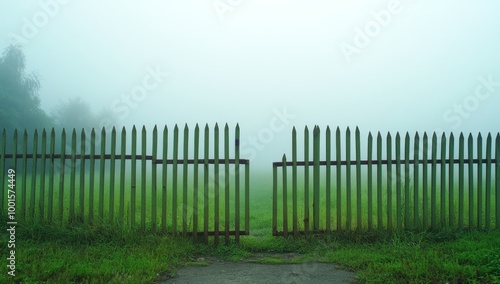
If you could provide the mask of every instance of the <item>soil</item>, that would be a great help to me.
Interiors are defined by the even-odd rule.
[[[264,258],[281,259],[285,262],[290,262],[298,256],[294,254],[282,254],[278,255],[262,254],[258,254],[242,261],[236,262],[226,261],[214,258],[206,257],[208,258],[201,257],[197,259],[197,263],[193,263],[193,266],[179,268],[174,278],[170,278],[166,275],[162,276],[163,279],[158,282],[164,284],[174,284],[172,283],[184,284],[188,283],[193,284],[201,283],[205,284],[218,283],[224,284],[255,283],[312,283],[316,284],[329,283],[355,283],[355,273],[339,269],[334,264],[328,263],[311,263],[289,264],[267,264],[255,263]]]

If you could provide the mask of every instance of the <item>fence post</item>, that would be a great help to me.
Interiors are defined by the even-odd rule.
[[[168,147],[168,129],[166,125],[165,125],[163,130],[163,134],[162,165],[162,221],[162,232],[164,233],[166,232],[167,222],[167,169]]]
[[[151,208],[151,227],[154,232],[157,228],[157,163],[158,141],[158,130],[156,124],[153,129],[152,140],[152,185]]]
[[[396,216],[397,228],[398,232],[402,232],[402,206],[401,177],[401,143],[399,131],[397,134],[396,132],[395,145],[396,167]]]
[[[431,171],[431,227],[433,230],[436,229],[437,223],[436,209],[437,204],[436,199],[437,201],[437,176],[436,178],[437,172],[437,137],[436,133],[433,133],[432,139],[431,160],[432,158]],[[442,176],[441,179],[443,179]]]
[[[193,207],[193,236],[195,240],[197,238],[198,228],[198,196],[199,186],[198,177],[199,171],[198,167],[199,149],[199,128],[198,124],[195,125],[194,136],[194,166],[193,164],[194,169],[193,176],[194,174],[193,188],[194,186]]]
[[[94,209],[94,197],[95,175],[95,131],[93,128],[91,132],[90,147],[90,163],[89,170],[90,174],[89,179],[89,222],[93,221]],[[51,150],[52,151],[51,155],[53,155],[53,151]],[[50,191],[50,187],[49,185],[49,189]]]
[[[454,185],[454,137],[453,133],[450,134],[449,145],[449,180],[448,184],[449,200],[449,224],[452,228],[455,224],[455,216],[454,195],[454,190],[455,192]]]
[[[446,157],[446,137],[444,133],[443,133],[441,137],[441,181],[440,188],[441,196],[440,200],[441,204],[440,210],[441,208],[441,226],[444,227],[446,226],[446,213],[445,209],[446,191],[446,169],[445,165],[447,164],[445,163]]]
[[[297,209],[298,211],[297,198],[298,200],[297,191],[297,144],[296,129],[297,128],[293,127],[292,132],[292,188],[293,210],[293,233],[294,237],[298,237],[298,218],[297,213],[298,215]],[[329,225],[327,223],[327,229]]]
[[[309,226],[310,222],[309,213],[309,131],[307,126],[305,126],[304,133],[304,163],[305,161],[304,170],[304,202],[305,208],[304,212],[305,232],[309,234]]]
[[[485,229],[490,231],[491,223],[491,173],[492,169],[491,166],[492,144],[492,138],[491,133],[488,133],[486,143],[486,173],[485,196]]]
[[[468,212],[469,218],[468,222],[469,228],[470,229],[474,227],[474,181],[473,160],[473,154],[474,156],[473,147],[473,139],[472,134],[469,134],[468,139],[468,192],[469,194],[468,199],[469,208]]]
[[[320,131],[319,126],[315,126],[313,130],[313,197],[314,227],[314,231],[319,231],[320,217],[320,170],[319,166],[320,158]]]
[[[126,152],[126,131],[125,127],[122,127],[121,136],[121,149],[120,154],[121,152],[120,163],[120,192],[119,215],[119,221],[121,226],[125,226],[124,222],[125,196],[125,186],[126,164],[125,160]]]
[[[110,224],[114,224],[114,206],[115,184],[115,176],[116,170],[115,172],[116,162],[116,130],[114,126],[112,129],[111,135],[111,139],[110,168],[110,181],[109,186],[110,184],[109,193],[109,220]]]
[[[370,131],[368,135],[367,163],[367,180],[368,178],[367,184],[368,204],[367,208],[368,214],[367,212],[368,218],[368,230],[372,230],[373,228],[373,199],[372,201],[373,195],[373,170],[372,166],[373,148],[373,137]]]
[[[36,181],[37,171],[37,164],[38,156],[37,158],[38,150],[38,131],[36,130],[34,131],[33,144],[33,156],[32,160],[31,177],[31,183],[30,204],[30,215],[29,217],[33,220],[34,220],[35,212],[35,195],[36,191],[35,190],[37,185]]]
[[[284,237],[288,237],[288,217],[287,210],[288,212],[287,199],[287,176],[286,155],[283,155],[282,160],[282,197],[283,201],[282,205],[283,215],[283,233]]]
[[[482,205],[483,201],[482,197],[483,193],[482,188],[482,175],[483,177],[482,170],[482,137],[480,133],[479,132],[477,139],[477,157],[478,161],[477,166],[477,227],[480,231],[482,228],[482,209],[483,209]]]
[[[329,126],[327,126],[326,133],[326,144],[325,142],[326,150],[326,229],[327,233],[331,233],[331,131]],[[296,203],[296,178],[297,180],[296,173],[296,155],[293,159],[294,163],[294,193],[295,191],[294,199],[294,203]]]
[[[240,169],[239,161],[240,157],[240,129],[237,123],[235,130],[235,151],[234,149],[235,157],[235,240],[238,244],[240,235],[240,175],[239,177]]]
[[[360,138],[360,134],[359,127],[356,127],[355,134],[355,140],[356,162],[356,193],[357,191],[356,197],[357,207],[356,205],[357,219],[357,223],[356,227],[357,231],[361,231],[362,227],[362,209],[361,200],[362,196],[361,185],[361,155]]]
[[[65,165],[65,158],[66,152],[65,154],[66,142],[66,133],[64,128],[63,128],[61,136],[61,149],[60,166],[60,170],[59,191],[59,220],[62,224],[63,219],[64,205],[63,200],[64,202],[64,187]]]
[[[377,151],[377,205],[377,229],[380,229],[379,230],[383,228],[382,205],[382,150],[382,140],[380,132],[378,132],[377,137],[377,145],[376,143]]]
[[[82,127],[82,130],[80,134],[80,140],[81,144],[80,151],[80,183],[79,181],[80,187],[79,208],[79,214],[82,221],[84,220],[84,214],[85,210],[84,206],[85,194],[85,184],[86,160],[85,155],[86,151],[85,146],[86,148],[86,141],[85,143],[86,138],[85,131]],[[43,170],[42,172],[42,177],[43,175]]]
[[[389,132],[387,135],[387,228],[389,232],[392,232],[393,228],[392,227],[392,193],[392,138]]]

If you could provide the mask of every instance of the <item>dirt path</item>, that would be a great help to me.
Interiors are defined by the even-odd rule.
[[[355,283],[354,273],[337,269],[334,264],[326,263],[279,264],[264,264],[248,262],[231,262],[214,259],[205,260],[201,258],[203,264],[207,263],[207,266],[195,266],[180,268],[177,273],[176,277],[158,282],[158,283],[171,284],[175,283],[182,284],[188,283],[193,284],[201,283],[205,284],[216,283],[226,284],[253,283],[315,283]]]

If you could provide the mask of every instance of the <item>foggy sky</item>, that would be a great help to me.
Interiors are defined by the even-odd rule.
[[[82,97],[97,111],[106,106],[118,119],[120,125],[159,125],[220,123],[240,124],[244,143],[271,131],[261,149],[254,148],[256,161],[267,164],[280,158],[291,146],[291,128],[296,125],[301,132],[304,126],[359,127],[365,135],[369,131],[392,131],[498,132],[497,114],[500,102],[500,39],[498,35],[500,3],[494,0],[475,2],[442,1],[438,3],[412,0],[390,1],[357,1],[287,0],[265,1],[261,0],[149,1],[79,1],[73,0],[11,1],[1,0],[0,5],[0,49],[4,50],[11,42],[20,42],[27,57],[28,70],[36,71],[42,79],[40,97],[44,109],[50,113],[61,99]]]

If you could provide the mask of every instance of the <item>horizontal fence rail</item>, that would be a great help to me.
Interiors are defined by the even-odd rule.
[[[398,132],[394,138],[389,132],[384,140],[379,132],[375,139],[370,132],[366,141],[366,151],[362,152],[360,132],[356,127],[353,144],[349,127],[342,138],[340,128],[336,129],[334,141],[329,127],[327,127],[324,142],[320,139],[320,127],[314,126],[311,144],[309,130],[305,127],[304,136],[303,160],[299,161],[297,155],[297,130],[292,128],[292,157],[290,162],[284,154],[281,161],[273,163],[273,235],[294,236],[311,233],[329,233],[335,231],[387,230],[391,231],[414,230],[421,231],[448,228],[461,230],[466,229],[488,230],[493,228],[500,229],[500,133],[494,140],[489,133],[484,142],[481,133],[475,139],[471,134],[466,137],[460,133],[457,150],[454,135],[442,135],[439,140],[435,132],[430,138],[425,132],[421,139],[418,133],[411,138],[407,132],[403,140]],[[322,153],[325,160],[319,160]],[[297,167],[302,167],[300,174]],[[291,166],[291,177],[288,173]],[[312,159],[308,158],[312,151]]]
[[[67,140],[65,128],[57,135],[53,128],[49,134],[45,129],[40,134],[35,130],[31,136],[25,130],[20,140],[18,130],[14,131],[12,139],[7,140],[6,130],[2,131],[0,139],[0,185],[2,186],[0,212],[7,217],[8,170],[16,170],[16,220],[39,221],[52,223],[97,222],[135,229],[157,231],[170,234],[202,237],[206,243],[211,235],[217,244],[222,236],[227,244],[233,235],[238,242],[240,235],[249,235],[249,160],[240,158],[240,128],[236,125],[232,145],[228,125],[224,127],[222,144],[220,140],[219,128],[216,123],[211,136],[209,126],[205,126],[202,138],[197,124],[194,130],[194,138],[190,139],[190,130],[186,124],[181,135],[177,124],[173,130],[173,137],[169,139],[170,132],[165,125],[161,138],[155,125],[152,135],[148,135],[144,126],[139,136],[134,125],[130,137],[124,127],[119,135],[114,127],[110,134],[103,128],[99,136],[93,128],[89,136],[83,129],[78,137],[75,128],[71,133],[71,137]],[[200,155],[200,140],[204,153]],[[7,144],[12,151],[7,154]],[[231,159],[230,152],[235,156]],[[244,176],[240,179],[241,171]],[[223,152],[221,156],[219,147]]]

